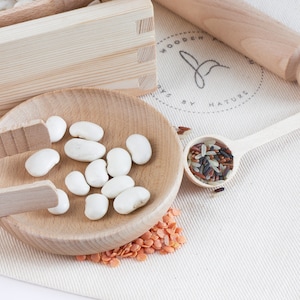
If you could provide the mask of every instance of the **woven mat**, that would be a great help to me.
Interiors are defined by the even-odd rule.
[[[300,131],[298,130],[250,152],[244,156],[236,177],[226,185],[225,191],[214,196],[211,191],[198,188],[183,177],[182,185],[173,205],[181,210],[181,215],[177,220],[183,230],[188,243],[171,255],[150,255],[147,261],[141,262],[124,258],[117,269],[89,262],[78,262],[72,257],[55,256],[38,251],[23,244],[0,229],[0,274],[6,276],[48,287],[98,299],[273,299],[300,299],[300,161],[299,157]],[[157,51],[159,86],[158,91],[142,98],[166,116],[174,126],[187,126],[193,130],[181,141],[185,144],[194,137],[212,132],[235,140],[258,131],[300,111],[300,85],[286,82],[162,7],[154,3],[157,41]],[[252,4],[300,33],[299,1],[266,1],[252,0]],[[209,74],[201,81],[189,63],[191,59],[195,62],[208,62]]]

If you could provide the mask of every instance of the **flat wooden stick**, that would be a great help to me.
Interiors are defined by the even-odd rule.
[[[9,129],[5,128],[0,131],[0,158],[10,156],[28,151],[36,150],[44,148],[49,148],[51,145],[50,136],[47,128],[43,120],[38,119],[29,122],[23,125],[13,128]]]
[[[5,188],[0,189],[0,217],[26,212],[49,208],[54,207],[58,204],[58,196],[56,190],[56,188],[52,182],[48,180],[44,180],[33,183]]]

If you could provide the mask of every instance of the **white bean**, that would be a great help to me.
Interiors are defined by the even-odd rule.
[[[77,171],[72,171],[66,176],[65,180],[65,183],[69,191],[74,194],[79,196],[83,196],[88,194],[90,190],[90,186],[87,183],[84,176],[81,172]]]
[[[107,213],[109,205],[109,200],[104,195],[94,193],[96,194],[91,194],[86,197],[85,204],[85,216],[91,220],[98,220],[100,219]]]
[[[118,147],[112,149],[108,152],[106,157],[107,161],[107,170],[109,175],[113,177],[123,175],[127,175],[131,169],[132,164],[132,160],[130,154],[125,149]]]
[[[106,149],[104,145],[100,143],[83,139],[77,138],[73,138],[66,142],[66,143],[64,147],[64,150],[67,156],[75,160],[83,162],[90,162],[92,161],[103,157],[106,151]]]
[[[69,131],[72,136],[94,141],[100,141],[104,135],[104,131],[102,127],[97,124],[87,121],[81,121],[74,123],[70,126]]]
[[[64,119],[59,116],[52,116],[48,118],[46,122],[46,126],[48,130],[50,137],[51,142],[57,142],[61,140],[65,134],[67,128],[67,124]]]
[[[85,170],[85,175],[87,183],[91,186],[97,188],[101,187],[109,180],[109,176],[107,172],[106,167],[107,164],[105,160],[101,159],[97,159],[89,163]]]
[[[27,159],[25,163],[25,167],[28,173],[32,176],[36,177],[40,177],[46,175],[60,160],[60,156],[58,152],[56,150],[48,148],[46,148],[38,151],[33,154]]]
[[[132,159],[133,162],[139,165],[143,165],[149,161],[152,155],[152,150],[151,145],[148,139],[144,136],[140,134],[132,134],[127,138],[126,142],[126,146],[131,155]]]
[[[126,190],[121,193],[114,199],[113,206],[116,211],[120,214],[128,214],[139,208],[143,206],[149,201],[150,197],[150,192],[146,189],[143,187],[139,186],[135,186]]]
[[[117,176],[112,178],[105,183],[101,190],[101,193],[107,197],[107,198],[112,199],[119,195],[119,194],[125,190],[134,186],[135,184],[134,180],[129,176],[127,175],[120,175],[122,176]]]
[[[59,189],[57,189],[58,201],[58,205],[52,208],[49,208],[48,211],[52,214],[56,215],[60,215],[65,213],[69,210],[70,204],[68,196],[63,190]]]

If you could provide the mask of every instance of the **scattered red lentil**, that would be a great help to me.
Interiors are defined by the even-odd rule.
[[[170,208],[160,221],[149,230],[133,241],[113,250],[87,255],[79,255],[75,257],[79,261],[91,261],[95,263],[101,263],[113,267],[117,267],[121,263],[120,259],[129,258],[134,258],[139,261],[143,261],[147,260],[148,255],[157,252],[161,254],[169,254],[180,248],[186,241],[185,237],[182,235],[182,228],[177,226],[174,218],[180,214],[180,210],[174,208]]]

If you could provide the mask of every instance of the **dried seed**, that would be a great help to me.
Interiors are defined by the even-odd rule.
[[[166,254],[171,253],[180,248],[183,243],[187,240],[181,234],[183,229],[177,226],[174,217],[179,215],[180,213],[179,209],[170,208],[163,218],[154,226],[140,237],[135,240],[115,249],[90,255],[79,255],[75,257],[79,261],[91,261],[96,263],[100,263],[114,267],[118,266],[120,263],[120,258],[134,258],[139,261],[144,261],[147,259],[147,255],[157,252],[161,254]]]
[[[166,253],[173,253],[175,250],[173,247],[169,246],[164,246],[163,249]]]
[[[135,240],[134,243],[140,246],[142,246],[144,241],[142,238],[139,238]]]
[[[110,266],[112,267],[116,267],[120,265],[120,260],[117,258],[113,258],[109,263]]]
[[[203,182],[208,184],[215,185],[219,184],[227,179],[229,175],[229,170],[232,170],[233,166],[233,156],[231,153],[230,149],[216,141],[211,140],[205,142],[194,144],[190,149],[187,160],[190,170],[195,177],[199,180]]]
[[[156,250],[154,248],[150,247],[146,248],[145,248],[144,252],[147,254],[153,254]]]
[[[152,247],[157,250],[162,248],[162,244],[160,240],[156,240],[155,242],[154,240],[154,243]]]
[[[223,187],[221,187],[216,189],[215,188],[214,192],[217,193],[224,191],[225,188]]]
[[[141,239],[146,240],[150,239],[152,235],[150,231],[148,231],[144,233],[141,237]]]
[[[135,243],[131,246],[130,251],[132,252],[136,252],[140,250],[141,248],[141,246]]]
[[[101,259],[100,254],[101,253],[94,253],[96,254],[92,254],[91,257],[91,261],[96,262],[100,262],[100,257]]]
[[[157,235],[161,238],[163,238],[165,234],[164,230],[162,229],[158,229],[157,231]]]
[[[139,253],[136,257],[137,260],[140,261],[145,261],[147,259],[147,255],[144,253]]]
[[[87,256],[85,255],[77,255],[76,258],[78,261],[85,261],[87,258]]]
[[[183,236],[177,236],[177,241],[179,244],[183,244],[186,243],[186,238]]]
[[[150,238],[150,239],[144,241],[144,243],[142,247],[151,247],[153,245],[154,241]]]

